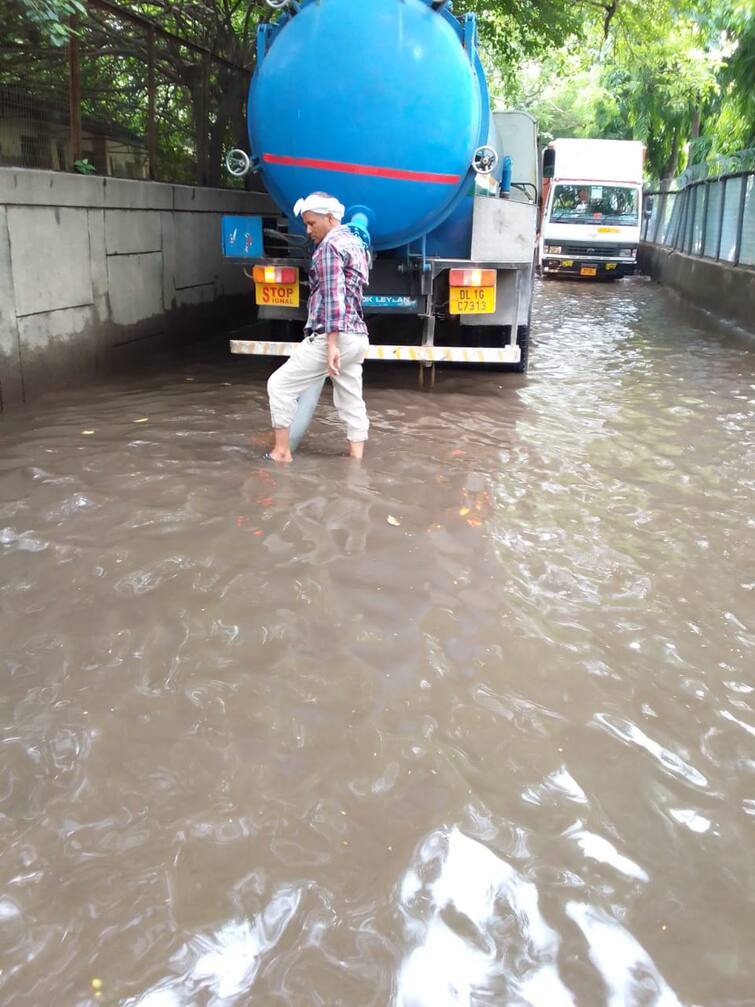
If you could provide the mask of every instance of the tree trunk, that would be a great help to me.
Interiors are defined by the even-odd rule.
[[[680,149],[679,136],[679,128],[675,127],[673,135],[672,150],[664,168],[662,175],[663,178],[673,178],[677,173]]]
[[[210,129],[209,163],[208,174],[210,185],[219,186],[223,181],[225,147],[234,146],[244,150],[248,150],[244,112],[244,103],[246,95],[246,80],[241,74],[222,71],[219,75],[218,84],[218,92],[214,103],[216,107],[216,118]],[[229,123],[231,127],[232,138],[228,141]]]
[[[699,106],[693,110],[690,131],[690,140],[694,140],[698,139],[700,135],[701,115],[701,110]]]
[[[199,88],[199,105],[195,106],[196,112],[195,127],[196,131],[197,177],[197,184],[204,186],[208,184],[209,140],[209,58],[204,56],[200,65]]]
[[[225,171],[223,162],[224,158],[224,140],[228,118],[220,108],[213,124],[211,125],[209,142],[207,184],[213,187],[221,187],[223,183],[223,175]]]
[[[241,75],[237,75],[234,80],[239,90],[238,100],[234,99],[231,108],[231,121],[235,145],[251,154],[249,147],[249,141],[247,125],[247,103],[249,80]],[[259,173],[250,170],[245,177],[245,187],[248,192],[266,192]]]
[[[209,66],[207,61],[204,57],[201,63],[188,65],[183,74],[186,84],[191,96],[195,154],[195,184],[202,186],[207,185],[208,170],[209,108],[209,80]]]

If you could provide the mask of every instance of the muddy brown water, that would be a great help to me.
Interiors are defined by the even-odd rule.
[[[362,467],[339,456],[344,441],[331,407],[322,407],[304,448],[290,469],[260,463],[256,437],[265,427],[264,365],[213,350],[119,382],[50,396],[0,423],[0,599],[2,610],[0,777],[0,1001],[7,1007],[115,1005],[146,1007],[388,1007],[755,1004],[753,612],[753,348],[680,305],[661,288],[639,278],[610,287],[552,283],[539,288],[530,375],[442,370],[432,394],[416,391],[414,369],[373,367],[367,377],[372,438]]]

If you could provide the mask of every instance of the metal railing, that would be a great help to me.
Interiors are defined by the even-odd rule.
[[[738,265],[755,266],[755,148],[693,166],[676,179],[646,183],[644,193],[646,209],[650,205],[650,211],[643,220],[642,240],[662,245],[687,254]]]
[[[2,0],[0,12],[0,165],[25,167],[201,185],[244,186],[222,168],[226,149],[246,145],[245,107],[251,68],[107,0],[87,0],[88,17],[74,20],[69,44],[57,47],[27,25],[15,0]],[[231,38],[226,46],[236,54],[240,49]]]

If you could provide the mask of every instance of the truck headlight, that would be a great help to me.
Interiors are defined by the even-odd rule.
[[[635,247],[628,247],[626,248],[621,248],[619,251],[619,257],[631,257],[635,255],[636,249]]]
[[[547,254],[557,254],[555,255],[561,254],[562,250],[562,246],[548,245],[544,247]]]

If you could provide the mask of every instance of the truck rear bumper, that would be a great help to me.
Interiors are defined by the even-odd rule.
[[[370,345],[366,356],[367,360],[425,363],[429,364],[439,362],[481,364],[518,364],[521,358],[521,348],[517,345],[507,345],[497,348],[454,346],[444,346]],[[299,343],[293,342],[276,342],[257,340],[231,339],[230,344],[231,352],[236,354],[268,356],[289,356]]]

